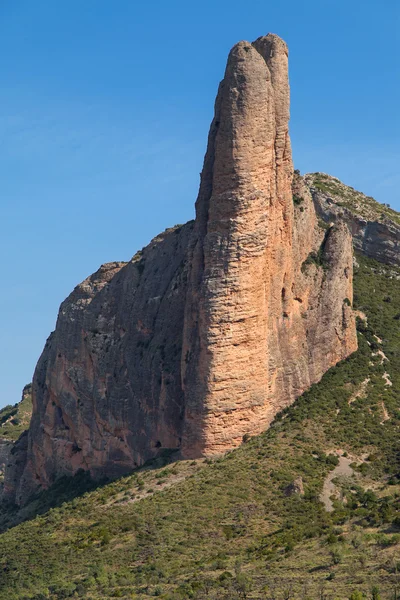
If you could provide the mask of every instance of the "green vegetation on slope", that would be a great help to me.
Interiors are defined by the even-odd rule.
[[[31,385],[30,383],[23,388],[22,400],[14,405],[8,405],[0,410],[0,438],[11,441],[15,441],[20,436],[22,432],[28,428],[32,412]]]
[[[344,184],[338,179],[326,174],[317,172],[308,174],[305,176],[308,184],[333,198],[336,205],[346,208],[355,214],[370,221],[380,221],[389,219],[395,223],[400,225],[400,214],[388,205],[379,203],[375,199],[360,192],[351,187]]]
[[[369,598],[398,598],[400,593],[400,559],[398,555],[400,535],[399,495],[400,357],[400,270],[360,257],[355,280],[355,308],[368,320],[359,319],[359,351],[332,369],[291,407],[279,415],[270,429],[219,459],[179,462],[140,471],[86,493],[0,535],[0,599],[94,598],[234,599],[349,598],[351,594],[363,593]],[[328,513],[320,499],[325,478],[338,462],[337,453],[346,453],[352,460],[356,477],[335,479],[338,495],[333,501],[334,510]],[[287,494],[288,485],[301,476],[305,494]],[[80,490],[89,484],[82,473],[67,484]],[[51,496],[51,490],[36,501],[43,506]]]

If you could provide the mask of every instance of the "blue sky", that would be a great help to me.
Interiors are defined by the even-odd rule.
[[[24,384],[29,381],[47,336],[54,327],[59,304],[75,286],[103,262],[128,259],[162,229],[193,217],[193,210],[216,90],[231,46],[241,39],[251,40],[272,31],[285,39],[290,48],[291,132],[295,166],[303,172],[322,170],[400,210],[399,34],[400,12],[398,0],[287,0],[283,3],[252,0],[153,1],[117,0],[0,0],[0,54],[1,72],[0,119],[0,250],[3,258],[0,303],[0,406],[18,401]]]

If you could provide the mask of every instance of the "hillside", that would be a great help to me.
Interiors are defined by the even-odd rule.
[[[1,409],[0,410],[0,439],[14,442],[29,425],[32,412],[31,384],[27,384],[23,389],[21,401],[13,405],[8,405]]]
[[[237,449],[215,459],[154,464],[131,475],[94,489],[2,534],[0,538],[0,598],[134,598],[314,598],[347,598],[357,590],[370,597],[388,599],[400,592],[399,570],[400,512],[399,450],[400,320],[400,270],[357,255],[354,304],[358,312],[358,351],[329,371],[320,382],[279,415],[267,432],[246,441]],[[91,487],[84,473],[71,480],[64,480],[35,501],[34,510],[44,510],[51,502]],[[355,476],[335,479],[337,496],[330,513],[320,498],[327,477],[339,463],[351,464]]]
[[[0,410],[0,486],[4,477],[5,467],[9,460],[10,454],[15,442],[19,437],[23,431],[29,427],[32,411],[31,384],[27,384],[23,389],[21,401],[13,405],[8,405]]]
[[[400,214],[388,205],[380,203],[370,196],[368,196],[343,183],[337,178],[324,173],[317,172],[304,175],[308,185],[327,195],[336,205],[347,209],[355,215],[359,216],[367,221],[378,221],[382,222],[389,220],[400,226]]]
[[[309,173],[304,176],[304,180],[309,188],[312,196],[317,213],[327,224],[345,220],[352,234],[354,248],[369,257],[390,264],[400,266],[400,215],[387,204],[381,204],[371,197],[364,194],[345,184],[338,179],[324,173]]]

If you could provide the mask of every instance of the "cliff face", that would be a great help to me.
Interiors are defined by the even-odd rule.
[[[56,329],[49,339],[36,369],[33,385],[33,415],[29,432],[19,440],[5,478],[5,498],[22,504],[33,491],[50,485],[58,475],[75,473],[79,468],[89,469],[94,477],[120,475],[167,449],[179,450],[186,457],[217,453],[240,444],[245,433],[255,434],[268,426],[274,415],[320,378],[327,369],[356,349],[356,332],[352,308],[352,250],[349,229],[340,222],[328,229],[319,227],[310,192],[301,177],[294,180],[288,129],[289,112],[288,53],[284,41],[270,34],[251,44],[242,41],[232,49],[218,94],[202,175],[195,222],[166,232],[128,263],[110,263],[79,285],[61,307]]]
[[[240,443],[245,432],[260,432],[269,424],[277,411],[289,404],[332,365],[355,349],[356,342],[351,310],[343,301],[352,296],[351,239],[346,227],[338,226],[325,233],[318,226],[310,195],[305,188],[301,190],[302,206],[295,212],[292,189],[293,168],[288,130],[289,112],[288,53],[286,44],[276,36],[268,35],[251,44],[242,41],[230,53],[224,79],[219,89],[196,208],[196,219],[190,263],[189,291],[186,304],[182,370],[185,395],[184,454],[195,456],[205,452],[220,452]],[[322,268],[315,264],[302,266],[311,252],[320,256]]]
[[[33,413],[29,433],[17,443],[4,481],[4,498],[13,500],[15,493],[19,504],[39,487],[48,487],[57,475],[72,475],[79,469],[89,469],[94,477],[122,475],[165,448],[179,448],[182,425],[183,397],[180,381],[181,347],[185,293],[185,258],[192,224],[169,230],[155,239],[128,263],[111,263],[104,265],[76,288],[60,307],[56,329],[50,336],[36,368],[33,381]]]
[[[0,439],[0,484],[4,474],[5,470],[8,464],[11,451],[13,447],[13,442],[4,439]]]

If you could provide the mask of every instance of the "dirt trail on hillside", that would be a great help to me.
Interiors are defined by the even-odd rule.
[[[391,386],[393,385],[391,380],[390,379],[390,374],[386,372],[385,372],[382,377],[385,381],[385,386]]]
[[[322,491],[320,495],[320,499],[323,503],[327,512],[333,512],[333,504],[331,498],[331,496],[336,494],[337,490],[336,486],[333,482],[333,479],[340,476],[351,477],[354,473],[354,472],[350,465],[353,461],[353,459],[344,456],[340,456],[338,465],[328,474],[324,482]]]
[[[354,392],[350,398],[349,397],[348,404],[350,405],[356,400],[359,398],[363,398],[366,396],[368,383],[370,382],[370,378],[368,377],[361,383],[358,389]]]

